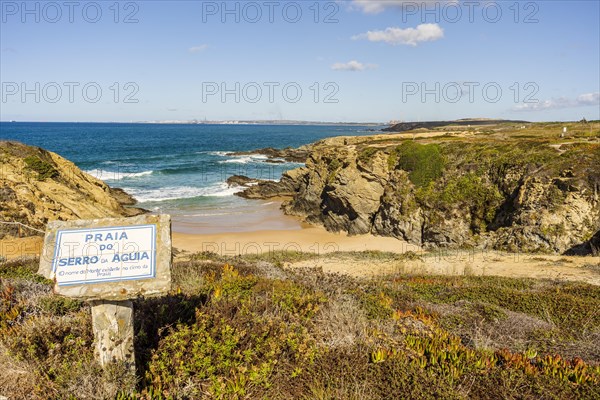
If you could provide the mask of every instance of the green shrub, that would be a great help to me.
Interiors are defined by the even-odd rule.
[[[468,173],[451,181],[445,186],[441,196],[442,201],[452,204],[460,204],[469,206],[472,215],[476,223],[483,223],[488,224],[492,222],[498,208],[504,200],[504,198],[496,186],[487,183],[478,176],[472,173]]]
[[[327,165],[327,167],[329,172],[333,172],[339,169],[342,165],[342,163],[337,159],[332,159]]]
[[[597,311],[600,307],[600,287],[576,283],[561,284],[562,289],[531,280],[494,277],[439,277],[428,279],[417,277],[408,277],[404,278],[396,278],[394,292],[391,297],[411,295],[421,300],[436,303],[450,304],[463,300],[486,304],[486,313],[491,312],[493,306],[552,321],[563,333],[567,338],[578,337],[584,334],[586,327],[600,326],[600,315]]]
[[[392,315],[393,311],[392,306],[393,300],[385,293],[382,291],[378,293],[360,293],[359,297],[361,305],[369,319],[387,319]]]
[[[373,147],[367,147],[363,149],[362,149],[358,156],[358,161],[359,161],[364,164],[368,163],[379,150],[377,148]]]
[[[46,297],[41,298],[39,303],[42,310],[51,314],[60,316],[65,315],[69,313],[78,311],[82,306],[82,302],[77,300],[65,297],[51,295]]]
[[[422,145],[411,141],[406,141],[399,146],[395,150],[398,159],[397,168],[404,170],[408,172],[410,181],[417,187],[426,187],[431,182],[435,181],[442,176],[446,164],[445,159],[441,152],[439,145],[435,144]]]
[[[468,174],[457,176],[449,176],[443,185],[435,185],[432,181],[427,187],[419,188],[416,192],[416,197],[419,203],[439,212],[446,210],[450,210],[457,207],[467,209],[471,217],[471,228],[476,232],[484,231],[488,224],[493,222],[498,209],[501,206],[505,199],[498,187],[486,181],[474,173],[466,173]]]
[[[600,324],[600,288],[589,284],[482,276],[411,276],[401,273],[370,279],[327,274],[315,269],[283,269],[263,265],[272,260],[235,258],[226,266],[204,254],[199,259],[175,263],[174,286],[179,287],[191,270],[197,276],[183,294],[177,289],[167,297],[136,300],[135,341],[139,392],[129,394],[130,381],[122,380],[127,374],[102,370],[93,357],[91,319],[88,308],[73,301],[48,295],[48,287],[34,282],[32,275],[22,274],[17,278],[0,278],[0,373],[13,373],[0,382],[0,392],[11,398],[67,398],[169,399],[173,398],[262,399],[315,398],[319,399],[458,398],[537,398],[551,392],[553,398],[596,399],[600,393],[600,360],[594,340]],[[335,254],[353,260],[394,261],[419,258],[415,253],[403,256],[374,252]],[[23,268],[33,271],[35,260]],[[492,342],[481,341],[494,332]],[[301,254],[287,254],[301,260]]]
[[[37,260],[30,262],[22,262],[18,260],[7,260],[9,261],[0,262],[0,278],[24,279],[39,283],[51,285],[52,281],[45,278],[37,274]]]
[[[398,161],[398,154],[396,150],[397,149],[393,149],[388,156],[387,165],[388,163],[388,169],[391,170],[395,169],[397,165]]]
[[[52,179],[56,178],[59,174],[52,164],[42,160],[38,157],[34,156],[29,156],[24,159],[27,169],[33,171],[37,173],[37,179],[41,181],[48,179]]]
[[[332,183],[336,176],[340,168],[342,168],[343,164],[337,159],[333,159],[327,164],[327,168],[329,173],[327,177],[326,181],[328,184]]]

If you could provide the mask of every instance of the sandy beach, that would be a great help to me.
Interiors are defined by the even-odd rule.
[[[295,251],[322,254],[340,251],[360,251],[373,250],[398,253],[409,251],[420,251],[419,247],[394,238],[369,235],[349,236],[345,233],[332,233],[321,227],[308,224],[297,217],[285,215],[281,209],[281,199],[273,199],[268,201],[258,200],[246,200],[242,213],[215,215],[201,221],[197,219],[182,221],[178,218],[173,218],[173,248],[191,253],[207,251],[226,256],[266,253],[276,251]]]
[[[313,227],[295,230],[273,230],[207,234],[190,234],[174,232],[172,237],[174,249],[188,253],[207,251],[226,256],[231,256],[266,253],[276,251],[298,251],[318,254],[322,254],[340,251],[356,251],[375,250],[389,252],[402,253],[408,251],[419,251],[418,247],[393,238],[377,237],[370,235],[350,236],[328,232],[321,227]],[[9,259],[21,257],[40,256],[43,241],[41,237],[31,237],[27,238],[0,240],[0,255]]]
[[[312,227],[295,230],[272,230],[210,234],[187,234],[174,232],[173,237],[173,247],[190,252],[210,251],[218,254],[231,256],[272,252],[273,251],[299,251],[320,254],[342,251],[360,251],[373,250],[400,253],[408,251],[419,251],[420,247],[393,238],[368,235],[350,236],[343,234],[331,233],[320,227]]]
[[[358,277],[374,277],[399,274],[462,276],[498,276],[514,278],[529,278],[584,282],[600,286],[600,259],[596,257],[566,257],[558,255],[542,255],[509,253],[490,250],[455,250],[457,251],[425,252],[419,253],[419,258],[409,260],[380,259],[376,257],[353,257],[344,254],[326,255],[317,259],[307,260],[284,265],[288,268],[319,268],[328,273],[336,273]]]

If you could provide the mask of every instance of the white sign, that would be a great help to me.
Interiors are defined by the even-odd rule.
[[[58,286],[63,286],[87,284],[154,278],[156,274],[156,225],[152,224],[88,229],[72,229],[58,230],[56,234],[56,243],[52,266],[52,270]]]

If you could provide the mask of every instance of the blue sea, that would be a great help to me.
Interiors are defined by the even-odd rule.
[[[329,137],[342,135],[349,136],[372,134],[368,129],[381,129],[373,126],[273,125],[216,125],[89,123],[44,123],[0,122],[0,139],[15,140],[55,152],[75,163],[79,168],[115,187],[122,188],[137,199],[140,207],[159,213],[172,214],[175,232],[204,233],[270,229],[294,229],[293,225],[286,221],[269,218],[270,203],[242,199],[233,195],[239,188],[229,188],[225,180],[232,175],[244,175],[254,178],[279,180],[283,171],[303,166],[297,163],[271,164],[262,155],[228,156],[229,152],[250,150],[267,147],[281,148],[296,147]]]

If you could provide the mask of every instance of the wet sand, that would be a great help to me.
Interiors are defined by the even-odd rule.
[[[280,231],[295,230],[300,230],[305,226],[299,219],[286,215],[280,210],[281,200],[249,200],[237,198],[231,204],[227,203],[225,207],[206,208],[198,212],[197,210],[181,211],[171,213],[173,232],[187,234],[212,234],[274,230]]]

